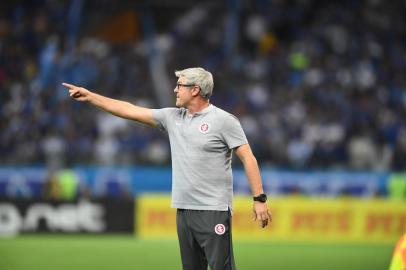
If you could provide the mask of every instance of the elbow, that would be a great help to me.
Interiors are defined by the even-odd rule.
[[[253,154],[251,158],[253,163],[257,166],[258,166],[258,162],[255,156]]]

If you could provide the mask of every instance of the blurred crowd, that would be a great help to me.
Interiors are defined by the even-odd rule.
[[[156,130],[111,116],[87,105],[72,101],[61,83],[68,82],[83,86],[104,95],[129,101],[142,106],[157,108],[174,104],[172,92],[176,83],[175,70],[200,65],[213,73],[215,86],[211,103],[234,114],[240,119],[257,159],[262,166],[295,169],[315,168],[401,171],[406,169],[406,78],[403,73],[406,69],[406,2],[398,0],[388,2],[381,0],[325,1],[307,0],[286,1],[276,0],[192,1],[188,4],[154,1],[136,4],[125,1],[68,1],[15,1],[0,3],[0,165],[33,165],[46,164],[54,169],[68,165],[133,165],[137,164],[170,165],[170,150],[166,135]]]

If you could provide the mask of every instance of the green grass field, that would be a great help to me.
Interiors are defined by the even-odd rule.
[[[180,258],[177,240],[142,240],[129,236],[105,236],[29,235],[6,239],[0,239],[0,270],[79,270],[83,269],[90,270],[122,270],[157,269],[162,270],[181,269]],[[296,269],[307,270],[328,269],[363,270],[361,269],[376,270],[388,269],[393,246],[389,245],[308,244],[300,243],[285,243],[263,242],[234,241],[237,269],[264,269],[283,270]]]

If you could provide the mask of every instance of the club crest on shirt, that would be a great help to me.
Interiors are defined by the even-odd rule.
[[[205,122],[203,123],[199,126],[199,131],[202,133],[208,133],[210,129],[210,127],[208,123]]]
[[[222,224],[219,224],[215,225],[214,229],[215,233],[219,235],[223,235],[225,233],[226,229],[224,225]]]

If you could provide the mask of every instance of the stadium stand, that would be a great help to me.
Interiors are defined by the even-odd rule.
[[[0,164],[47,165],[55,168],[77,164],[126,165],[141,164],[168,165],[170,161],[169,147],[165,135],[155,130],[108,116],[92,108],[71,101],[60,83],[66,81],[78,84],[108,96],[124,99],[150,107],[172,106],[173,100],[170,94],[175,84],[174,70],[192,66],[202,66],[212,71],[215,77],[215,90],[212,102],[239,116],[260,164],[290,169],[313,168],[338,168],[364,170],[404,170],[406,166],[406,80],[402,72],[406,67],[405,5],[404,1],[331,1],[193,1],[185,5],[178,1],[165,4],[160,1],[129,3],[125,1],[74,1],[1,2],[0,7],[0,150]]]

